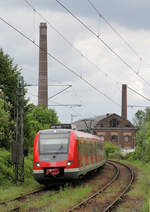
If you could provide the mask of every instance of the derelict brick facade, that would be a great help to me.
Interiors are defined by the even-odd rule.
[[[116,114],[111,114],[113,115],[109,115],[105,118],[99,121],[96,126],[94,132],[95,130],[96,134],[104,139],[104,141],[110,141],[114,144],[119,146],[122,148],[134,148],[136,143],[135,138],[136,134],[136,130],[133,125],[129,121],[124,119],[120,116]]]
[[[48,107],[48,84],[47,67],[47,27],[46,23],[40,23],[40,42],[39,59],[39,76],[38,93],[38,105],[43,105],[44,107]]]

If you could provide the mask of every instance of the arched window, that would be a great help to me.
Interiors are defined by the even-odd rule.
[[[127,135],[125,136],[124,137],[124,141],[127,142],[131,141],[131,136]]]
[[[111,140],[113,142],[118,142],[118,136],[116,135],[112,135]]]
[[[114,119],[110,120],[110,127],[119,127],[119,121],[117,119]]]

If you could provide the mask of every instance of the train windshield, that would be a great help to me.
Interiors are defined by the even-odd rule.
[[[69,134],[68,133],[64,134],[60,134],[60,133],[58,134],[40,134],[39,137],[39,145],[40,149],[39,147],[40,154],[63,154],[67,153],[68,149],[69,138]]]

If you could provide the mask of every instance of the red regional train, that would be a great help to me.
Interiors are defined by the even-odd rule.
[[[105,163],[105,159],[104,142],[100,137],[90,134],[84,132],[78,131],[72,129],[62,129],[62,128],[67,128],[66,125],[62,125],[58,126],[53,126],[53,129],[41,130],[38,132],[34,140],[33,165],[33,170],[34,178],[40,183],[46,184],[52,182],[61,181],[68,181],[82,178],[84,176],[89,172],[96,170]]]

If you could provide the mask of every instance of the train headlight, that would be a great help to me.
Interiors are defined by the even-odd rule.
[[[72,164],[72,162],[74,161],[69,161],[67,162],[67,166],[73,165]]]
[[[38,167],[40,167],[40,163],[39,162],[35,162],[35,165]]]

